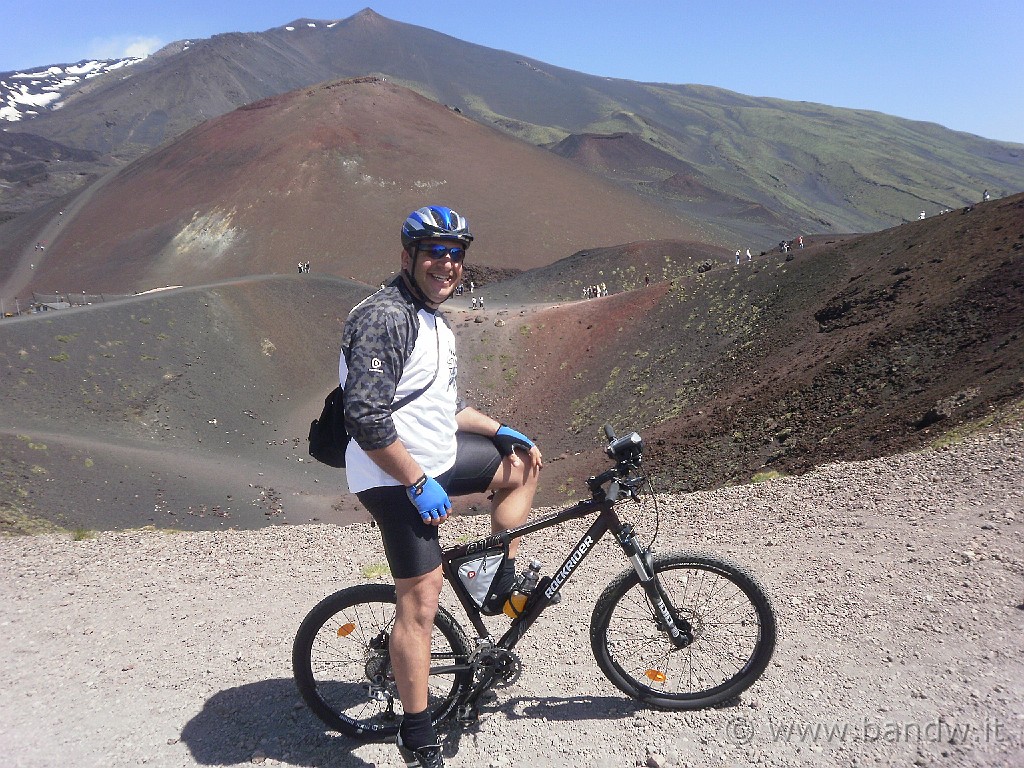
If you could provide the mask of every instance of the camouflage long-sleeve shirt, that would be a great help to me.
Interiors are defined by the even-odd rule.
[[[347,430],[352,437],[346,456],[346,470],[350,491],[357,492],[368,488],[401,483],[382,470],[366,455],[366,451],[384,448],[399,439],[428,475],[434,476],[449,468],[455,460],[455,416],[459,407],[457,393],[457,360],[454,335],[443,314],[431,310],[413,297],[399,277],[352,309],[344,327],[338,377],[345,390],[345,417]],[[421,395],[394,413],[391,409],[392,403],[425,387],[433,378],[433,384]]]

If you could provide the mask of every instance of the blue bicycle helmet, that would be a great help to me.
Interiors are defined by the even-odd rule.
[[[456,240],[467,248],[474,238],[469,231],[466,218],[449,208],[442,206],[427,206],[412,212],[406,220],[402,228],[402,243],[404,250],[420,240],[431,239]]]

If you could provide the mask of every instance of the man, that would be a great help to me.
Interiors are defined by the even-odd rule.
[[[345,421],[351,440],[345,457],[349,486],[378,524],[397,591],[396,617],[390,640],[390,655],[404,714],[397,742],[407,766],[443,767],[440,743],[431,723],[427,697],[431,634],[443,580],[437,529],[448,520],[451,495],[491,491],[493,532],[523,524],[529,514],[542,463],[542,454],[529,438],[457,400],[457,360],[453,332],[439,309],[461,281],[464,259],[472,238],[465,218],[447,207],[429,205],[410,214],[402,228],[401,272],[392,282],[353,308],[344,326],[339,373],[345,392]],[[487,613],[498,614],[514,585],[517,541],[512,541],[506,567],[500,572],[498,595],[484,607]],[[393,410],[392,405],[405,398],[405,404]]]

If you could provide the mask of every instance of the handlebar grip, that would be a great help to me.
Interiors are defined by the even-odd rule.
[[[614,430],[610,424],[606,423],[604,426],[604,433],[608,441],[608,442],[612,442],[616,439],[616,435]]]

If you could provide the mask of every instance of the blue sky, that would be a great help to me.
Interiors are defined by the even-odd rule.
[[[218,33],[262,31],[299,18],[342,19],[368,6],[388,18],[433,29],[469,42],[519,53],[552,64],[592,74],[643,81],[713,85],[748,94],[877,111],[940,124],[993,139],[1024,143],[1023,0],[998,0],[976,3],[948,0],[814,0],[702,0],[528,0],[493,2],[486,0],[376,0],[336,1],[236,0],[154,2],[150,0],[30,3],[16,0],[1,13],[5,29],[0,35],[0,71],[150,52],[161,45],[184,38],[206,38]]]

